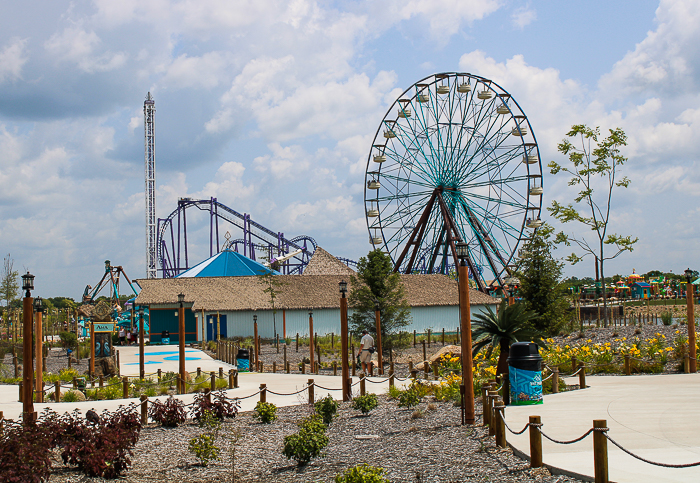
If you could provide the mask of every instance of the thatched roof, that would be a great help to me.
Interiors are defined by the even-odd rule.
[[[179,293],[184,293],[187,304],[192,303],[195,310],[216,311],[261,310],[271,309],[269,294],[263,293],[267,285],[258,277],[212,277],[206,278],[139,279],[135,281],[143,288],[136,300],[136,304],[149,305],[176,304]],[[280,275],[273,278],[283,284],[276,289],[278,294],[275,301],[276,308],[280,309],[339,308],[339,290],[338,283],[342,280],[347,281],[350,289],[350,277],[341,275]],[[432,306],[459,305],[457,282],[441,274],[425,275],[400,275],[406,291],[409,306]],[[485,304],[497,304],[498,300],[475,290],[470,290],[470,305]]]
[[[317,247],[303,272],[304,275],[344,275],[348,277],[356,273],[352,269],[347,266],[330,253],[320,247]]]

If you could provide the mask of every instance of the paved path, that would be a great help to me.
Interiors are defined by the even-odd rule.
[[[624,447],[636,454],[652,461],[674,464],[700,462],[700,373],[694,374],[624,376],[587,376],[587,389],[545,396],[544,405],[506,408],[506,422],[513,431],[520,431],[525,425],[530,415],[541,415],[544,433],[557,440],[573,440],[591,428],[594,419],[605,419],[609,428],[609,436]],[[700,482],[700,467],[680,469],[658,467],[637,460],[608,443],[610,481],[619,482],[694,482]],[[543,437],[543,463],[585,475],[593,476],[593,442],[590,436],[580,442],[569,445],[554,444]],[[529,439],[527,430],[522,436],[515,436],[507,431],[507,438],[516,448],[529,455]],[[566,381],[577,385],[578,378]]]
[[[268,389],[267,400],[281,407],[308,403],[308,393],[305,389],[300,394],[281,396],[270,393],[291,394],[306,388],[308,379],[314,379],[315,384],[329,389],[315,388],[315,398],[318,399],[330,394],[337,399],[342,399],[340,376],[269,373],[240,373],[239,378],[239,388],[226,391],[229,396],[243,398],[259,391],[260,384],[266,384]],[[91,408],[99,412],[104,409],[113,410],[122,404],[139,403],[138,398],[103,401],[87,401],[79,403],[42,404],[34,403],[35,411],[40,413],[44,408],[49,407],[58,412],[70,412],[77,408],[84,413]],[[161,346],[146,347],[145,356],[147,361],[157,361],[146,365],[146,372],[156,372],[159,367],[163,373],[169,371],[178,372],[177,346],[173,349]],[[201,351],[187,348],[185,356],[187,372],[195,373],[197,367],[201,367],[203,372],[218,371],[219,367],[223,367],[226,373],[232,366],[211,358]],[[18,385],[0,385],[0,409],[6,418],[13,418],[19,420],[22,410],[22,404],[18,402]],[[120,352],[121,375],[138,375],[138,347],[121,347]],[[367,391],[382,394],[388,390],[388,382],[385,377],[374,377],[367,380],[366,385]],[[260,396],[254,396],[241,400],[241,411],[251,411],[255,406]],[[194,400],[194,394],[176,396],[188,405]],[[354,393],[359,392],[359,384],[352,387]],[[356,377],[352,379],[356,383],[360,380]],[[159,397],[162,401],[167,397]],[[397,381],[397,386],[403,385]]]

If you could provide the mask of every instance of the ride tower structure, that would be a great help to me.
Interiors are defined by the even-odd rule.
[[[145,153],[145,197],[146,219],[146,278],[157,278],[157,223],[156,216],[155,143],[155,103],[149,91],[144,104]]]

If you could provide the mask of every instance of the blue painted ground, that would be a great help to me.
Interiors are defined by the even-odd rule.
[[[164,357],[163,360],[168,360],[170,361],[179,360],[179,356],[177,355],[173,356]],[[185,360],[201,360],[201,358],[199,357],[187,357],[186,355]]]

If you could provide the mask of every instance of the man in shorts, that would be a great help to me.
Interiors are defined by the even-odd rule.
[[[372,374],[372,354],[369,349],[374,347],[374,342],[373,338],[369,335],[367,330],[363,330],[362,335],[361,342],[359,350],[359,356],[362,367],[362,371],[366,374]]]

